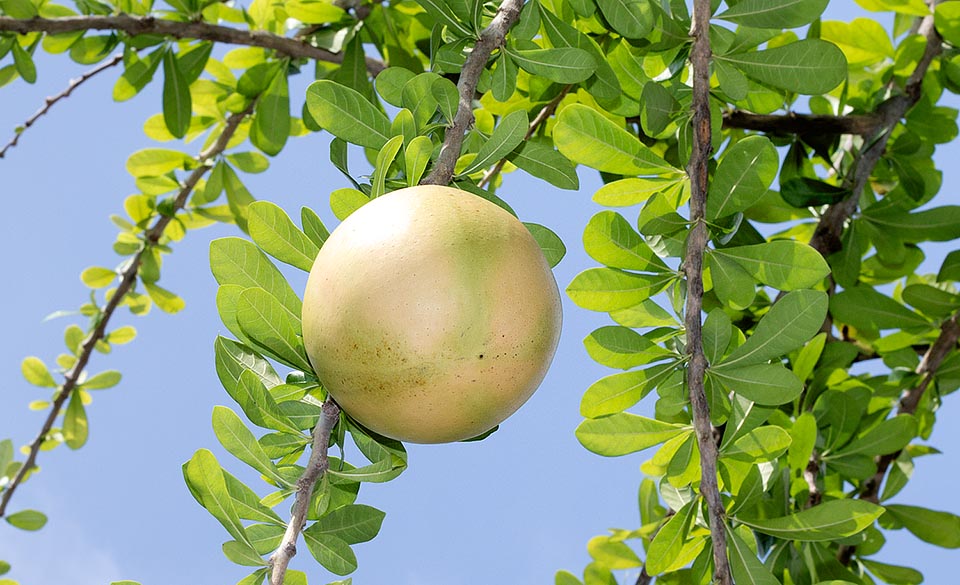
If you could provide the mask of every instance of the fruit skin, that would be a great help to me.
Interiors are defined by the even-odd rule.
[[[303,308],[303,335],[308,357],[325,387],[347,414],[374,431],[390,438],[419,443],[444,443],[476,437],[506,419],[532,395],[544,377],[557,346],[561,325],[561,303],[556,281],[536,241],[520,221],[496,205],[473,194],[442,186],[419,186],[391,192],[368,203],[348,217],[331,235],[318,254],[307,282]]]

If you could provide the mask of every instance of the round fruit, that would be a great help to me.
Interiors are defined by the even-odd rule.
[[[520,221],[498,206],[473,194],[447,187],[421,186],[395,191],[371,201],[348,217],[331,235],[318,254],[308,279],[303,306],[303,335],[307,354],[325,388],[348,414],[373,431],[394,439],[422,443],[442,443],[472,438],[494,427],[516,411],[535,391],[547,371],[557,345],[561,322],[560,295],[551,271],[536,241]]]

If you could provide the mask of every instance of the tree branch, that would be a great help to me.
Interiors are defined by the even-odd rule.
[[[7,151],[17,145],[21,136],[25,130],[31,127],[39,118],[48,113],[52,106],[58,102],[70,96],[75,89],[94,76],[120,63],[123,59],[123,54],[118,54],[94,68],[85,72],[80,76],[71,80],[66,88],[57,95],[46,98],[42,107],[29,118],[18,128],[13,137],[0,151],[0,159],[4,158]]]
[[[122,274],[120,283],[100,315],[97,324],[81,345],[76,363],[65,375],[65,380],[52,404],[51,409],[40,431],[30,444],[27,458],[12,481],[3,492],[0,501],[0,517],[5,515],[8,504],[17,488],[21,485],[31,470],[36,467],[36,460],[41,447],[59,416],[66,402],[77,386],[79,378],[89,361],[97,343],[105,337],[107,325],[125,296],[135,285],[143,255],[149,247],[157,244],[176,212],[184,208],[190,195],[200,179],[211,168],[205,162],[223,152],[244,118],[252,113],[256,100],[252,100],[246,109],[229,117],[221,134],[211,146],[199,154],[198,160],[201,164],[188,176],[173,203],[173,212],[167,215],[161,215],[144,234],[144,246],[131,260]]]
[[[528,130],[523,139],[525,141],[531,138],[537,130],[555,111],[559,104],[572,88],[572,85],[566,85],[556,97],[543,107],[534,119],[530,122]],[[507,161],[506,156],[497,162],[492,168],[485,172],[478,184],[478,188],[483,188],[495,177],[501,172],[503,167]]]
[[[758,131],[773,134],[813,135],[817,136],[849,134],[865,136],[874,133],[883,122],[883,118],[879,113],[839,116],[789,113],[777,115],[763,115],[735,109],[723,113],[723,127]]]
[[[700,492],[707,504],[715,570],[714,581],[720,585],[732,585],[733,581],[727,555],[725,516],[717,481],[717,465],[718,455],[704,384],[707,362],[703,349],[701,322],[704,288],[702,275],[703,255],[709,237],[705,221],[705,210],[708,186],[708,165],[711,157],[710,76],[709,68],[711,56],[709,29],[711,10],[711,0],[695,0],[692,30],[693,44],[690,56],[693,88],[692,125],[694,136],[691,156],[687,171],[691,181],[690,218],[693,226],[687,240],[683,267],[686,273],[687,291],[685,314],[686,341],[689,358],[687,377],[694,426],[700,453],[701,477]]]
[[[82,16],[47,19],[43,18],[19,19],[0,16],[0,32],[15,32],[21,34],[36,32],[55,34],[85,30],[107,30],[122,31],[133,37],[141,35],[159,35],[182,39],[194,39],[265,48],[288,57],[309,59],[334,63],[342,63],[343,55],[310,45],[307,41],[280,36],[264,31],[243,30],[204,22],[181,22],[157,18],[152,16],[136,17],[121,14],[110,16]],[[383,62],[367,57],[367,69],[374,77],[386,67]]]
[[[459,157],[465,134],[474,122],[473,101],[479,79],[493,50],[503,46],[508,31],[519,18],[523,0],[503,0],[493,20],[481,33],[461,71],[458,84],[459,101],[458,108],[451,125],[446,129],[445,136],[438,158],[430,174],[422,180],[420,184],[447,185],[452,178],[456,162]]]
[[[340,409],[332,397],[328,396],[322,407],[321,416],[313,432],[313,440],[310,458],[302,476],[297,480],[297,493],[287,528],[280,545],[269,560],[272,569],[270,585],[282,585],[289,562],[296,554],[296,543],[306,523],[311,499],[316,483],[329,467],[328,452],[331,432],[339,418]]]

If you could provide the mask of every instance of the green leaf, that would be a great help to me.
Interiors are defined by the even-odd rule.
[[[738,367],[716,367],[708,369],[708,375],[720,382],[725,388],[759,404],[768,405],[778,405],[787,403],[797,398],[802,392],[803,384],[792,372],[779,364],[757,364]]]
[[[272,509],[261,503],[260,498],[254,491],[228,472],[222,471],[226,489],[240,518],[260,522],[270,523],[280,526],[285,526],[285,522]]]
[[[743,0],[715,17],[749,27],[773,29],[797,28],[811,23],[821,15],[830,0]]]
[[[497,101],[502,102],[508,101],[515,91],[518,72],[518,67],[505,51],[502,52],[497,60],[497,65],[493,72],[491,84],[491,92],[493,96]]]
[[[248,370],[254,373],[266,388],[272,388],[282,383],[282,381],[267,360],[241,343],[222,337],[218,336],[215,342],[215,362],[217,374],[224,388],[230,392],[238,384],[243,371]]]
[[[889,206],[885,209],[877,209],[869,208],[863,211],[861,217],[880,230],[899,239],[904,242],[915,243],[929,241],[948,241],[960,238],[960,206],[953,205],[937,207],[917,212],[908,212],[896,206]]]
[[[960,516],[944,511],[937,511],[915,506],[895,504],[888,504],[885,511],[899,522],[918,538],[931,544],[945,548],[955,549],[960,547]]]
[[[320,539],[328,535],[336,536],[349,544],[355,544],[370,541],[378,534],[385,516],[384,512],[370,506],[352,504],[337,509],[324,516],[307,530]]]
[[[524,171],[559,188],[569,190],[575,190],[579,188],[579,180],[574,164],[548,144],[536,139],[529,139],[524,141],[506,157],[512,163]]]
[[[290,134],[290,105],[288,81],[287,75],[282,71],[275,75],[266,90],[260,95],[255,108],[255,112],[250,129],[250,140],[258,149],[271,156],[278,154],[284,146]]]
[[[565,255],[566,249],[562,241],[558,235],[548,228],[539,224],[524,222],[525,227],[530,231],[543,253],[548,265],[552,268],[556,267]]]
[[[127,171],[134,177],[154,177],[163,175],[176,169],[182,168],[191,163],[191,158],[183,152],[165,149],[144,149],[134,153],[127,159],[126,166]]]
[[[475,32],[463,22],[457,13],[446,0],[421,0],[420,4],[424,10],[440,24],[449,27],[451,33],[457,36],[462,37],[476,38]]]
[[[711,252],[705,256],[704,266],[709,269],[714,292],[722,303],[737,310],[745,309],[751,305],[756,295],[756,281],[738,263],[723,256]]]
[[[814,206],[830,205],[840,202],[850,194],[849,190],[818,180],[805,177],[795,177],[780,183],[780,194],[783,200],[793,207],[804,208]]]
[[[15,68],[21,77],[28,83],[35,83],[37,77],[36,66],[30,53],[23,49],[19,43],[15,41],[12,46],[12,51]]]
[[[738,521],[758,531],[781,539],[808,542],[830,541],[856,534],[872,524],[884,512],[884,508],[864,500],[843,499],[828,501],[803,511],[779,518],[758,520],[749,520],[738,517]]]
[[[830,272],[830,268],[819,252],[806,244],[789,240],[777,240],[760,244],[713,250],[712,254],[734,260],[759,283],[785,291],[809,288],[819,284]]]
[[[386,176],[398,153],[403,143],[403,136],[394,136],[388,141],[378,153],[373,175],[371,181],[371,198],[377,198],[385,193],[385,188]]]
[[[505,51],[514,62],[522,69],[532,74],[562,84],[575,84],[584,81],[593,75],[596,69],[596,62],[593,56],[585,50],[572,47],[520,50],[507,47]]]
[[[31,356],[24,359],[21,364],[21,371],[26,381],[35,386],[54,388],[58,386],[44,362],[36,357]]]
[[[418,185],[430,160],[434,147],[432,140],[426,136],[417,136],[405,146],[404,155],[405,170],[407,178],[408,186],[413,186]]]
[[[152,80],[165,52],[164,49],[158,49],[141,58],[133,56],[131,61],[127,64],[123,74],[118,79],[114,86],[113,93],[113,99],[118,102],[130,99],[136,95]]]
[[[781,46],[760,51],[720,56],[715,57],[729,63],[753,79],[776,88],[806,95],[817,95],[827,93],[845,80],[847,73],[847,63],[843,52],[834,44],[818,39],[805,39]]]
[[[657,345],[646,337],[629,328],[620,326],[605,326],[594,331],[584,339],[584,344],[589,355],[597,362],[606,366],[621,369],[627,369],[664,359],[676,357],[673,353]]]
[[[858,286],[845,290],[830,298],[830,312],[837,321],[850,325],[858,329],[875,330],[929,326],[928,321],[924,318],[896,301],[882,294],[867,286]]]
[[[792,469],[804,469],[808,463],[815,447],[817,438],[817,422],[815,416],[809,412],[805,412],[796,418],[790,432],[791,441],[787,461]]]
[[[317,535],[308,528],[303,534],[304,539],[311,554],[324,568],[337,575],[346,575],[356,570],[357,562],[355,555],[347,542],[331,534]]]
[[[586,165],[604,172],[625,175],[640,175],[657,174],[676,171],[668,163],[641,143],[638,138],[590,107],[580,104],[573,104],[564,108],[558,116],[553,136],[555,142],[561,153],[573,162]]]
[[[273,296],[262,288],[248,288],[241,293],[238,300],[236,317],[240,328],[245,334],[263,347],[269,349],[275,357],[294,368],[310,372],[312,368],[306,356],[302,341],[299,336],[300,325],[298,317],[292,317],[286,308]]]
[[[225,388],[251,421],[259,426],[280,431],[301,437],[303,437],[296,425],[281,411],[273,397],[255,372],[245,369],[240,372],[238,384]]]
[[[753,585],[778,585],[780,582],[760,560],[748,544],[741,539],[737,532],[725,524],[724,527],[727,533],[729,545],[727,553],[734,580],[738,583],[749,583]]]
[[[363,96],[354,90],[329,80],[321,80],[313,83],[307,89],[306,102],[309,112],[320,125],[334,135],[348,142],[377,150],[381,149],[391,136],[390,123],[389,119]]]
[[[189,127],[192,113],[192,104],[189,85],[183,76],[173,51],[168,49],[163,56],[164,79],[163,92],[163,112],[166,128],[174,137],[181,138],[185,136]]]
[[[405,461],[391,457],[376,462],[366,466],[342,471],[330,470],[329,472],[332,476],[353,482],[383,483],[391,480],[399,476],[406,467]]]
[[[182,310],[185,306],[185,301],[180,297],[170,291],[155,284],[144,282],[144,286],[150,298],[156,306],[165,312],[173,314]]]
[[[212,419],[214,432],[218,440],[227,451],[282,487],[289,487],[286,480],[280,474],[268,456],[263,451],[252,432],[246,427],[238,415],[228,408],[221,406],[215,406]]]
[[[68,406],[64,414],[63,429],[64,440],[68,447],[75,450],[81,448],[86,443],[88,436],[88,422],[82,399],[79,391],[72,392]]]
[[[223,543],[222,550],[227,559],[236,564],[243,566],[263,566],[267,564],[264,560],[251,544],[244,543],[233,540]]]
[[[250,236],[260,248],[277,259],[307,272],[311,269],[319,248],[305,233],[300,230],[280,207],[268,201],[257,201],[248,206],[248,225]]]
[[[600,418],[583,420],[577,428],[575,434],[582,445],[589,450],[602,456],[619,456],[643,450],[662,443],[687,431],[687,427],[660,421],[628,413],[618,413]]]
[[[238,169],[244,172],[254,174],[263,172],[269,168],[269,160],[261,154],[255,151],[248,151],[246,152],[238,152],[226,155],[226,159],[232,163]]]
[[[678,510],[659,530],[654,537],[647,550],[646,569],[649,574],[659,574],[671,567],[681,553],[688,534],[691,516],[697,508],[698,499],[688,503]]]
[[[860,557],[858,557],[858,561],[863,564],[867,570],[882,581],[886,583],[898,585],[918,585],[923,582],[923,575],[918,571],[908,567],[904,567],[886,564]]]
[[[665,380],[675,370],[677,363],[658,365],[642,370],[616,374],[599,379],[590,386],[583,395],[580,405],[580,414],[587,418],[596,418],[621,412],[637,403],[654,388]]]
[[[750,463],[757,463],[774,460],[784,453],[790,446],[792,442],[791,435],[781,427],[769,425],[759,427],[748,432],[737,439],[731,444],[725,445],[721,452],[722,457]]]
[[[517,110],[503,117],[488,140],[484,143],[469,166],[458,175],[467,175],[489,166],[504,157],[516,148],[523,140],[528,129],[529,121],[525,110]]]
[[[301,207],[301,224],[303,227],[303,231],[308,238],[312,241],[318,250],[322,247],[330,234],[320,218],[313,210],[307,207]]]
[[[702,327],[703,350],[709,364],[717,364],[729,345],[732,337],[732,323],[729,317],[721,307],[710,311]]]
[[[641,106],[640,121],[645,132],[652,137],[660,134],[668,127],[672,120],[675,112],[679,109],[679,104],[667,88],[657,82],[649,81],[644,84],[640,98]]]
[[[649,0],[597,0],[597,4],[612,29],[624,37],[632,39],[645,39],[653,29],[656,22],[656,15]]]
[[[665,190],[679,181],[674,178],[626,178],[605,184],[596,191],[592,198],[595,203],[610,207],[630,206],[645,202],[652,196]]]
[[[777,358],[801,346],[817,333],[822,325],[826,316],[827,304],[827,295],[821,291],[807,290],[798,290],[787,294],[771,307],[767,314],[763,316],[750,337],[713,369],[737,368],[752,364],[762,364],[772,359]]]
[[[766,193],[776,177],[779,166],[779,157],[773,143],[765,136],[748,136],[727,149],[720,161],[709,187],[706,210],[706,219],[714,219],[742,211],[756,204]]]
[[[338,219],[344,220],[355,211],[371,200],[362,192],[358,190],[350,188],[342,188],[333,191],[330,195],[330,202],[331,210]]]
[[[960,308],[960,296],[926,284],[912,284],[905,287],[901,294],[902,299],[925,314],[933,317],[946,318]]]
[[[935,5],[934,21],[936,29],[946,41],[954,45],[960,44],[960,6],[947,2]]]
[[[37,531],[44,527],[47,522],[47,517],[41,512],[34,510],[22,510],[22,511],[11,514],[5,516],[6,521],[13,526],[26,531]]]
[[[586,309],[605,312],[630,307],[650,297],[664,289],[677,277],[673,274],[638,274],[607,268],[592,268],[578,274],[566,289],[568,296],[579,306]]]
[[[5,15],[18,19],[29,19],[38,16],[38,11],[36,6],[29,0],[1,0],[0,5]]]
[[[916,419],[909,415],[900,415],[886,420],[857,438],[837,452],[836,456],[847,456],[857,454],[872,456],[879,456],[898,452],[905,447],[918,434],[918,427]]]
[[[294,319],[299,319],[302,309],[302,303],[287,281],[266,255],[251,242],[238,237],[227,237],[212,241],[210,245],[210,263],[213,274],[220,285],[231,284],[247,288],[262,288],[278,300]]]
[[[583,236],[584,249],[594,260],[611,267],[631,270],[660,272],[669,272],[669,268],[653,251],[641,237],[620,214],[612,211],[602,211],[592,217],[585,228]]]

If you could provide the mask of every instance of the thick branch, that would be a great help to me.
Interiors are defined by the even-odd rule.
[[[801,114],[794,113],[763,115],[740,110],[733,110],[723,113],[723,128],[729,128],[750,130],[773,134],[813,135],[817,136],[850,134],[867,136],[874,133],[884,120],[878,113],[841,116]]]
[[[686,343],[689,360],[687,375],[693,420],[700,453],[701,477],[700,492],[707,504],[715,568],[714,581],[720,585],[732,585],[733,581],[727,555],[725,516],[717,481],[717,446],[714,439],[708,403],[705,395],[704,382],[707,364],[703,349],[701,322],[704,289],[702,274],[703,254],[709,237],[704,218],[708,186],[708,165],[711,155],[710,80],[709,68],[711,56],[709,33],[711,0],[695,0],[692,34],[694,40],[690,56],[693,86],[692,123],[694,136],[691,156],[687,171],[691,181],[690,218],[693,226],[688,237],[683,264],[687,281],[687,296],[685,312]]]
[[[158,243],[176,211],[183,209],[190,195],[202,176],[209,170],[209,166],[203,163],[223,152],[243,119],[253,112],[255,100],[242,112],[231,115],[218,139],[208,148],[199,154],[198,159],[201,164],[188,176],[173,203],[173,213],[160,216],[151,228],[146,231],[144,237],[144,246],[129,262],[122,274],[120,283],[102,312],[95,327],[81,345],[76,364],[65,374],[65,380],[52,404],[51,409],[41,429],[29,446],[28,457],[4,492],[0,501],[0,517],[5,515],[8,504],[14,493],[35,466],[38,454],[67,401],[77,386],[79,378],[89,361],[97,343],[105,337],[107,327],[112,317],[126,295],[135,285],[143,255],[148,248]]]
[[[558,105],[574,86],[568,85],[563,88],[558,95],[541,109],[536,116],[530,123],[527,131],[524,137],[524,141],[530,139],[537,130],[555,111]],[[478,184],[478,188],[483,188],[494,178],[499,174],[507,161],[506,157],[499,160],[495,165],[485,172]]]
[[[21,136],[25,130],[31,127],[39,118],[48,113],[52,106],[58,102],[70,96],[75,89],[94,76],[120,63],[123,59],[123,54],[118,54],[94,68],[71,80],[66,88],[57,95],[46,98],[42,107],[29,118],[18,128],[13,137],[0,151],[0,159],[4,158],[7,151],[17,145]]]
[[[296,543],[306,523],[311,499],[316,483],[329,467],[328,452],[331,432],[339,418],[340,408],[329,395],[322,407],[321,416],[313,432],[313,440],[310,458],[302,476],[298,479],[296,496],[287,528],[280,545],[270,558],[271,571],[270,585],[282,585],[289,562],[296,554]]]
[[[159,35],[182,39],[194,39],[266,48],[288,57],[310,59],[341,64],[344,56],[311,45],[307,42],[262,31],[243,30],[199,21],[183,22],[162,19],[151,16],[137,17],[122,14],[110,16],[80,16],[48,19],[44,18],[18,19],[0,16],[0,32],[16,32],[22,34],[33,32],[55,34],[86,30],[111,30],[124,32],[131,36],[148,35]],[[367,68],[374,77],[386,67],[383,63],[375,59],[367,58]]]
[[[420,184],[448,185],[452,177],[465,135],[474,121],[473,108],[473,101],[479,79],[493,50],[503,46],[508,31],[519,18],[523,0],[503,0],[495,16],[487,27],[482,31],[478,40],[466,60],[459,77],[458,87],[459,99],[458,108],[451,125],[446,129],[445,136],[438,158],[430,174],[422,180]]]
[[[903,95],[894,96],[882,103],[877,112],[880,122],[873,132],[868,135],[865,144],[854,167],[844,180],[845,186],[851,189],[851,194],[846,200],[830,206],[821,218],[809,244],[819,251],[825,258],[837,252],[842,248],[841,237],[845,224],[857,209],[859,197],[868,183],[869,178],[884,152],[894,125],[919,101],[922,91],[922,82],[934,58],[942,52],[942,39],[934,27],[934,19],[932,15],[922,19],[916,32],[926,38],[925,51],[907,82]]]

